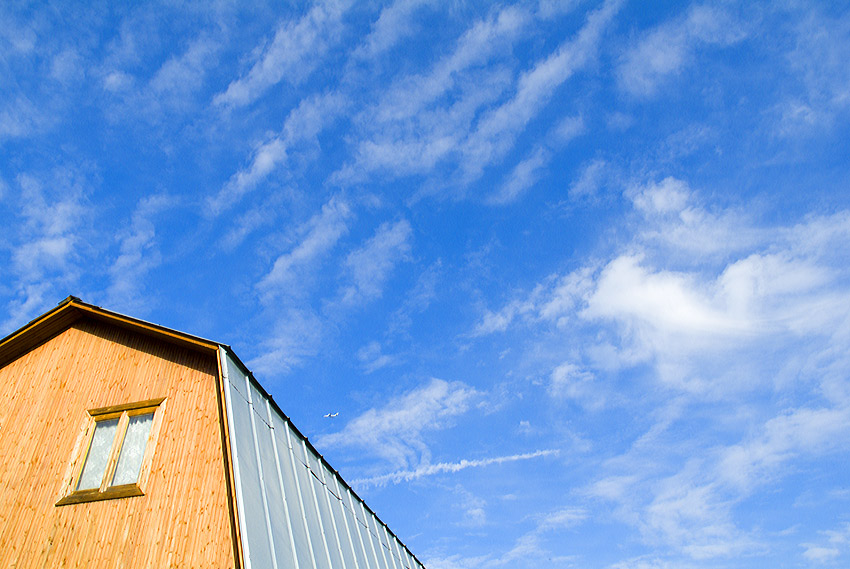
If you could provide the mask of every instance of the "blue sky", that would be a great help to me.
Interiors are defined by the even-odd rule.
[[[0,322],[5,335],[73,293],[88,302],[230,344],[318,448],[430,569],[573,567],[610,569],[844,567],[850,563],[850,148],[850,12],[845,6],[805,2],[452,2],[399,0],[386,3],[149,2],[127,7],[104,2],[3,3],[0,7],[0,213]]]

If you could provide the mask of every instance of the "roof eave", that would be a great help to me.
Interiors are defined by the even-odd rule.
[[[4,366],[24,354],[37,347],[83,318],[88,318],[108,323],[196,351],[208,353],[217,351],[220,343],[181,332],[111,311],[86,303],[74,296],[69,296],[55,307],[0,340],[0,367]]]

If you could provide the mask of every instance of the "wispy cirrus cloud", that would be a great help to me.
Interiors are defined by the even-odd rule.
[[[342,17],[350,6],[350,1],[330,0],[315,4],[306,14],[295,20],[282,22],[278,27],[270,44],[263,47],[256,61],[244,76],[231,82],[225,91],[214,96],[213,104],[229,107],[240,107],[249,105],[265,94],[267,90],[285,79],[293,84],[299,82],[315,69],[324,53],[337,41],[341,33]]]
[[[249,362],[254,369],[271,377],[286,373],[305,359],[316,355],[326,336],[327,321],[313,305],[313,291],[311,287],[321,267],[341,238],[347,233],[354,214],[348,202],[340,197],[333,197],[324,204],[321,210],[295,230],[295,245],[275,259],[270,270],[256,283],[255,290],[264,309],[268,330],[260,345],[259,354]]]
[[[850,413],[845,408],[800,408],[784,412],[760,424],[739,443],[714,448],[701,457],[689,457],[681,463],[668,456],[658,456],[657,447],[642,444],[646,440],[640,437],[627,453],[609,461],[602,478],[586,490],[589,495],[616,504],[619,518],[638,527],[647,542],[661,545],[695,560],[732,556],[767,546],[767,538],[758,529],[744,526],[736,518],[735,512],[753,493],[785,476],[784,465],[826,453],[838,452],[847,441],[846,430]],[[654,425],[649,436],[659,436],[667,427],[657,430]]]
[[[182,51],[152,65],[152,71],[140,70],[139,61],[152,57],[146,54],[146,49],[157,42],[153,38],[145,37],[144,31],[155,37],[159,32],[157,23],[145,22],[141,30],[129,31],[122,35],[123,41],[115,44],[103,64],[91,70],[91,74],[97,77],[111,107],[108,111],[114,121],[118,121],[127,116],[160,126],[182,124],[182,118],[198,110],[209,72],[217,63],[219,55],[224,47],[225,38],[215,30],[203,31],[189,40]]]
[[[551,153],[543,148],[537,148],[531,155],[520,162],[515,166],[508,178],[502,185],[498,192],[489,199],[490,204],[504,204],[512,202],[535,184],[540,175],[540,171],[546,167],[551,157]]]
[[[588,519],[589,511],[579,507],[569,506],[536,516],[534,528],[514,540],[509,549],[498,552],[503,546],[491,547],[487,554],[473,557],[463,557],[456,554],[443,557],[433,557],[426,560],[427,566],[436,569],[483,569],[506,566],[512,566],[521,561],[530,562],[536,565],[548,563],[573,563],[575,558],[554,556],[543,541],[548,534],[580,525]]]
[[[143,130],[153,126],[161,140],[168,139],[167,132],[179,132],[188,124],[200,125],[208,121],[196,115],[206,107],[211,73],[219,66],[221,54],[227,49],[229,37],[227,27],[215,22],[217,9],[206,10],[189,32],[180,18],[172,19],[168,16],[179,12],[174,6],[162,7],[161,13],[155,14],[141,6],[134,6],[121,12],[122,19],[116,33],[102,46],[92,45],[75,60],[87,80],[82,86],[87,90],[93,90],[106,117],[114,124],[122,124]],[[182,38],[171,50],[163,49],[168,37],[173,36]]]
[[[358,121],[363,131],[356,150],[356,162],[348,164],[335,174],[335,178],[342,181],[356,180],[373,171],[386,172],[395,176],[425,171],[455,152],[479,109],[496,98],[506,86],[507,77],[501,72],[489,73],[478,68],[515,42],[530,20],[529,14],[521,8],[509,6],[473,24],[458,40],[452,52],[437,62],[426,72],[403,76],[395,80],[375,106],[367,109]]]
[[[599,159],[595,159],[582,166],[580,173],[570,186],[568,191],[570,199],[574,201],[583,200],[592,200],[597,197],[604,189],[605,184],[610,182],[612,177],[610,165],[605,160]]]
[[[703,5],[692,5],[686,14],[664,23],[648,33],[633,47],[626,52],[618,69],[618,78],[621,88],[633,95],[647,97],[656,94],[663,83],[670,77],[678,74],[694,60],[698,46],[728,46],[740,41],[746,36],[746,27],[731,14],[718,7]]]
[[[402,38],[411,34],[415,25],[415,16],[421,8],[433,2],[430,0],[398,0],[383,8],[377,20],[373,23],[371,31],[360,46],[354,52],[354,56],[363,59],[372,59],[393,47]]]
[[[599,346],[593,356],[598,366],[618,348],[625,366],[640,361],[653,361],[661,379],[675,383],[681,388],[701,390],[710,388],[697,371],[712,353],[755,348],[767,339],[837,332],[848,311],[843,307],[846,300],[841,284],[849,277],[823,242],[837,244],[850,229],[847,212],[810,220],[800,226],[767,228],[757,226],[743,214],[732,210],[712,213],[700,207],[693,192],[679,180],[668,179],[630,191],[636,211],[645,216],[631,242],[624,244],[625,251],[598,265],[591,265],[541,283],[529,295],[512,300],[497,311],[487,311],[476,326],[475,335],[503,332],[519,320],[530,323],[549,322],[561,327],[583,323],[605,323],[615,326],[619,345]],[[715,269],[688,267],[697,253]]]
[[[195,110],[198,94],[203,86],[209,70],[215,66],[222,46],[222,39],[210,35],[202,34],[190,42],[185,51],[166,60],[149,81],[146,98],[148,106],[182,111]]]
[[[312,96],[302,100],[298,106],[290,112],[280,133],[261,143],[255,149],[249,165],[234,174],[215,195],[207,199],[207,215],[217,216],[231,208],[247,194],[252,191],[285,162],[296,145],[303,144],[316,144],[316,137],[341,111],[345,103],[344,98],[336,92],[328,94]]]
[[[376,341],[372,341],[358,350],[356,355],[367,374],[372,373],[382,368],[396,363],[396,358],[394,356],[383,353],[381,344]]]
[[[480,69],[481,64],[499,57],[512,43],[523,37],[522,33],[533,20],[533,15],[515,6],[507,7],[472,26],[459,40],[454,52],[433,66],[428,73],[407,77],[392,86],[379,104],[360,121],[364,126],[362,140],[358,143],[355,162],[346,165],[333,176],[336,181],[355,181],[372,172],[384,173],[394,177],[415,174],[431,170],[441,164],[459,172],[451,185],[467,185],[479,177],[486,167],[503,158],[514,145],[515,139],[551,100],[556,90],[594,59],[603,35],[619,8],[620,2],[612,0],[588,15],[586,23],[575,35],[514,79],[498,68],[488,72]],[[533,183],[536,175],[548,162],[548,144],[541,146],[519,164],[500,190],[489,198],[493,204],[507,203],[515,199]],[[577,135],[582,126],[569,116],[549,137],[550,142],[561,144]]]
[[[298,233],[302,236],[298,243],[289,251],[281,255],[275,260],[271,269],[257,284],[257,289],[264,298],[270,299],[281,295],[295,297],[300,295],[307,279],[337,242],[348,230],[348,222],[353,214],[348,202],[339,198],[333,198],[324,205],[320,211],[301,227]]]
[[[476,178],[483,168],[504,155],[513,146],[515,138],[550,100],[556,89],[592,60],[596,53],[603,34],[618,11],[621,4],[620,0],[609,0],[598,9],[590,13],[585,24],[573,38],[564,42],[549,56],[535,63],[533,67],[519,77],[513,97],[504,103],[484,114],[462,146],[463,169],[468,177]]]
[[[157,244],[155,218],[158,214],[174,206],[177,201],[174,197],[164,194],[157,194],[140,199],[132,215],[129,227],[118,234],[119,246],[119,254],[109,269],[110,283],[106,291],[106,301],[110,307],[129,313],[144,313],[151,303],[145,296],[145,280],[149,272],[157,267],[161,262],[161,256]]]
[[[845,18],[835,18],[822,14],[816,9],[800,15],[801,20],[796,27],[796,44],[787,57],[789,68],[799,81],[796,89],[789,89],[777,106],[779,120],[776,129],[785,136],[814,134],[825,128],[832,128],[839,116],[845,116],[850,106],[850,73],[844,64],[843,55],[850,46],[850,27]]]
[[[414,118],[431,104],[442,99],[446,94],[456,87],[460,79],[473,67],[486,62],[516,40],[529,22],[529,15],[519,8],[509,6],[474,24],[460,37],[454,50],[451,54],[436,63],[427,73],[401,77],[391,88],[376,108],[376,118],[382,122]]]
[[[805,549],[803,556],[809,561],[827,566],[832,564],[836,560],[850,551],[850,523],[845,523],[833,530],[826,530],[819,533],[824,537],[819,541],[800,544]]]
[[[547,330],[538,351],[562,353],[562,363],[554,363],[546,388],[555,403],[575,402],[590,410],[615,409],[624,404],[606,379],[635,371],[635,377],[678,395],[671,397],[643,396],[646,405],[658,414],[627,451],[602,463],[598,480],[588,486],[587,495],[615,503],[618,519],[638,529],[646,542],[695,560],[732,556],[764,545],[765,536],[742,523],[735,511],[765,486],[778,484],[789,474],[788,465],[839,452],[847,443],[850,396],[842,380],[850,370],[850,360],[839,348],[850,335],[850,298],[847,293],[846,240],[850,233],[850,211],[810,217],[792,226],[766,225],[742,210],[703,207],[697,193],[681,180],[666,178],[660,182],[632,185],[625,191],[635,210],[635,226],[612,257],[542,281],[529,293],[509,301],[498,311],[484,313],[476,328],[475,335]],[[708,443],[703,438],[720,437],[711,427],[696,438],[676,438],[676,433],[706,404],[712,405],[712,417],[726,422],[726,433],[698,458],[691,451]],[[763,390],[811,390],[812,402],[778,408],[762,396]],[[576,349],[574,333],[596,338]],[[815,543],[813,556],[833,554]],[[742,404],[748,409],[746,420],[740,416]],[[660,454],[658,440],[669,446]]]
[[[497,191],[489,196],[488,203],[492,205],[505,205],[514,202],[539,181],[543,176],[557,150],[585,131],[584,119],[580,116],[564,116],[549,132],[541,143],[535,146],[526,158],[520,161],[513,169]]]
[[[58,168],[47,173],[23,173],[17,176],[14,186],[5,190],[17,203],[18,213],[14,221],[15,233],[4,245],[10,253],[10,266],[7,276],[13,299],[9,304],[9,317],[5,324],[8,329],[20,325],[29,317],[64,296],[68,287],[76,283],[81,273],[81,264],[90,253],[83,237],[86,225],[94,213],[88,201],[89,185],[85,175],[71,168]]]
[[[286,374],[306,359],[318,354],[326,333],[327,322],[307,304],[291,302],[275,307],[268,317],[271,321],[259,346],[258,355],[248,362],[250,368],[267,377],[279,377]]]
[[[345,261],[345,267],[351,276],[352,283],[342,289],[340,302],[345,306],[380,297],[384,285],[395,265],[408,257],[410,249],[410,240],[412,236],[412,228],[409,222],[403,219],[394,223],[385,223],[378,227],[373,236],[361,247],[349,253]]]
[[[319,437],[318,445],[325,447],[338,447],[356,449],[379,458],[394,468],[416,468],[430,464],[430,450],[426,438],[426,432],[443,429],[450,426],[454,418],[466,413],[479,395],[477,391],[460,382],[450,382],[434,378],[426,383],[388,401],[384,404],[370,409],[349,422],[341,431]]]
[[[25,138],[39,132],[49,124],[49,118],[41,107],[26,95],[18,93],[4,98],[4,102],[0,104],[0,140],[6,139]]]

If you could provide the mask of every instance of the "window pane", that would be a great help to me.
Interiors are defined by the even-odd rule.
[[[137,481],[141,465],[153,420],[153,414],[130,416],[127,430],[119,456],[115,474],[111,486],[134,483]]]
[[[97,422],[83,470],[78,483],[77,490],[100,488],[105,468],[113,442],[119,418]]]

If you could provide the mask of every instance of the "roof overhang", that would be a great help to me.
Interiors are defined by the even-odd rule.
[[[178,345],[192,350],[206,353],[217,352],[219,343],[164,327],[88,304],[76,297],[70,296],[53,309],[42,315],[0,340],[0,368],[40,345],[82,319],[89,319],[103,322],[169,343]]]

